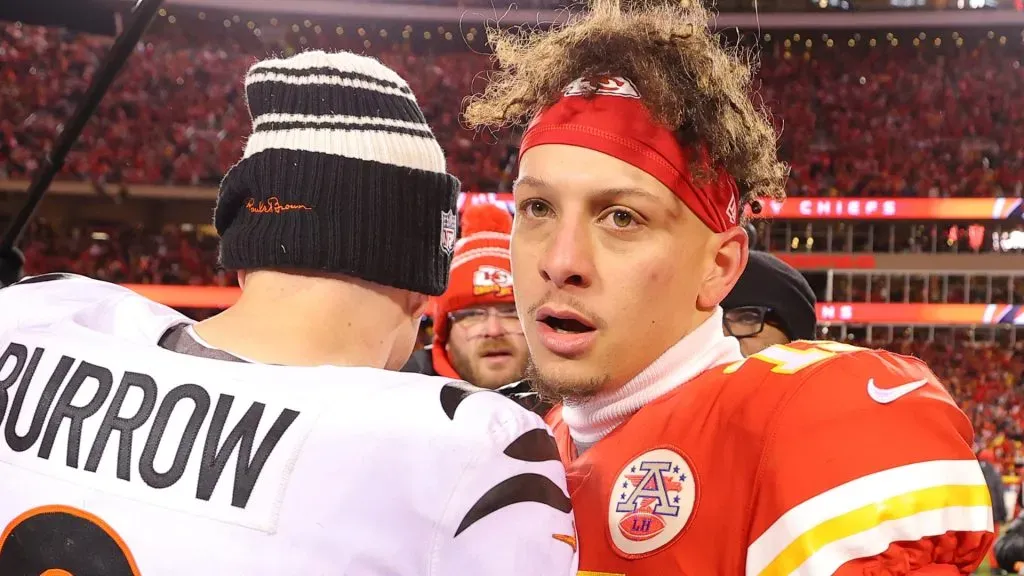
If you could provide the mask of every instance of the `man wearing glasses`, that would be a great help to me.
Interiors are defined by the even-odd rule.
[[[509,236],[512,220],[507,211],[494,204],[468,205],[463,214],[461,225],[462,238],[456,244],[448,290],[433,301],[434,335],[432,345],[416,353],[403,370],[461,379],[481,388],[496,389],[522,378],[528,360],[528,352],[522,328],[515,307],[509,259]]]
[[[816,298],[808,282],[798,271],[768,252],[750,251],[747,265],[734,288],[722,303],[724,311],[723,323],[725,333],[738,339],[743,356],[750,356],[772,345],[788,343],[795,340],[815,340],[816,312]]]

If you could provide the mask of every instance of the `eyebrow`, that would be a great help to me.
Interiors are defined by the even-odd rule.
[[[642,188],[625,186],[627,187],[612,187],[600,189],[593,193],[593,199],[599,199],[609,201],[616,198],[629,197],[640,198],[660,203],[660,199],[654,194]],[[534,176],[523,175],[517,178],[513,185],[513,191],[521,186],[526,186],[544,191],[552,191],[556,189],[553,185],[542,179]]]

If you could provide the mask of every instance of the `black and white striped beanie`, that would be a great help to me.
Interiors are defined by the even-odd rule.
[[[310,51],[285,59],[268,59],[252,66],[245,79],[246,95],[254,129],[241,160],[229,170],[221,185],[214,218],[221,240],[220,259],[224,266],[235,271],[268,268],[309,270],[350,275],[376,283],[430,295],[441,295],[446,289],[456,230],[456,203],[460,182],[446,171],[445,157],[405,79],[376,60],[346,52]]]

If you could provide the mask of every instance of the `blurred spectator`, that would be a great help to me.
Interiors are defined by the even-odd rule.
[[[496,389],[523,378],[528,359],[528,350],[515,305],[509,256],[509,237],[513,218],[502,208],[486,203],[469,206],[462,215],[459,232],[464,236],[456,243],[448,290],[432,300],[434,337],[431,347],[416,351],[402,370],[462,379],[481,388]]]
[[[1001,531],[1002,522],[1008,521],[1005,500],[1005,488],[999,466],[991,450],[985,449],[976,454],[988,488],[993,511],[994,531],[998,536]],[[994,549],[990,549],[988,557],[991,567],[997,565]]]
[[[739,340],[741,350],[744,356],[749,356],[775,344],[784,344],[794,340],[813,340],[815,336],[816,314],[816,298],[808,282],[798,271],[767,252],[751,251],[747,265],[737,283],[722,303],[724,331]]]

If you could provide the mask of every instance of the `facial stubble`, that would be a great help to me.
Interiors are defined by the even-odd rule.
[[[554,404],[565,402],[577,403],[586,401],[600,394],[609,379],[608,375],[589,378],[570,379],[566,378],[558,378],[553,375],[546,375],[537,365],[531,355],[526,367],[525,376],[530,383],[531,387],[544,401]]]

